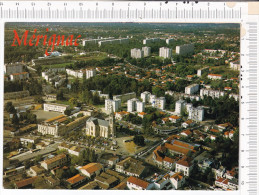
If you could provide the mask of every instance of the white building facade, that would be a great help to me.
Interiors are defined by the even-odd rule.
[[[58,104],[52,103],[45,103],[44,106],[44,111],[52,111],[59,112],[64,114],[65,110],[70,107],[69,106],[69,105]]]
[[[191,95],[199,91],[199,85],[197,84],[194,84],[190,85],[186,87],[185,88],[185,94],[187,94]]]
[[[105,99],[105,110],[109,112],[107,113],[116,112],[120,109],[121,105],[121,100],[119,99],[113,100],[109,99]]]
[[[151,47],[142,47],[142,51],[144,52],[144,57],[147,57],[151,55]]]
[[[161,47],[159,50],[159,56],[165,58],[171,58],[172,56],[172,49],[171,48]]]
[[[144,51],[140,50],[142,49],[133,48],[135,49],[131,49],[131,57],[134,58],[138,59],[139,58],[143,58],[144,56]]]

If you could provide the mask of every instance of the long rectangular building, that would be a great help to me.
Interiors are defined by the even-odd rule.
[[[65,110],[69,108],[69,105],[60,104],[52,103],[45,103],[44,106],[44,111],[51,111],[60,112],[64,114]]]

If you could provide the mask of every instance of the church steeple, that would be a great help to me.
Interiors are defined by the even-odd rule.
[[[116,137],[116,133],[115,120],[114,114],[113,109],[109,116],[109,122],[110,134],[112,137]]]

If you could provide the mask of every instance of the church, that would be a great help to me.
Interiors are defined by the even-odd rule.
[[[104,120],[92,117],[89,118],[86,122],[86,135],[89,136],[98,137],[102,137],[106,138],[115,137],[115,125],[114,116],[112,115],[110,115],[109,120]]]

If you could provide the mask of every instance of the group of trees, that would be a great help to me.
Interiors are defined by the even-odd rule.
[[[77,79],[73,82],[71,86],[70,95],[72,94],[72,96],[78,98],[79,101],[83,103],[92,104],[94,105],[103,104],[104,100],[96,93],[93,93],[89,91],[92,90],[98,90],[102,91],[103,94],[109,94],[110,98],[113,95],[123,94],[131,92],[135,92],[139,95],[141,92],[146,91],[151,91],[151,86],[148,80],[146,80],[142,82],[138,82],[137,80],[125,77],[126,76],[112,75],[106,75],[102,76],[98,75],[94,77],[92,77],[89,79],[85,79],[81,82]]]
[[[145,146],[145,138],[141,135],[135,135],[133,139],[134,143],[139,146]]]
[[[9,81],[5,81],[4,84],[4,92],[13,92],[27,90],[29,91],[30,95],[41,95],[42,93],[42,83],[36,79],[30,78],[29,80],[25,81],[13,81],[15,82]]]
[[[97,153],[96,155],[95,150],[87,148],[78,156],[71,156],[71,165],[78,165],[82,166],[90,162],[96,162],[97,158]]]
[[[23,112],[19,113],[20,118],[19,116],[18,118],[17,111],[12,103],[13,102],[7,102],[4,107],[4,110],[11,114],[13,114],[11,121],[12,124],[17,127],[19,126],[19,122],[22,121],[24,121],[24,123],[31,124],[37,123],[37,116],[34,114],[30,113],[30,111],[28,110],[25,112]]]
[[[131,123],[139,125],[142,124],[142,118],[138,116],[137,115],[136,113],[135,115],[130,113],[130,114],[127,115],[123,117],[123,120],[131,122]]]
[[[204,97],[204,99],[200,101],[201,105],[208,106],[209,108],[210,109],[206,112],[205,113],[205,118],[214,119],[216,119],[216,121],[215,121],[217,124],[229,122],[234,126],[237,127],[239,126],[239,102],[234,100],[233,96],[232,98],[229,98],[227,95],[222,97],[213,99],[210,97]]]

